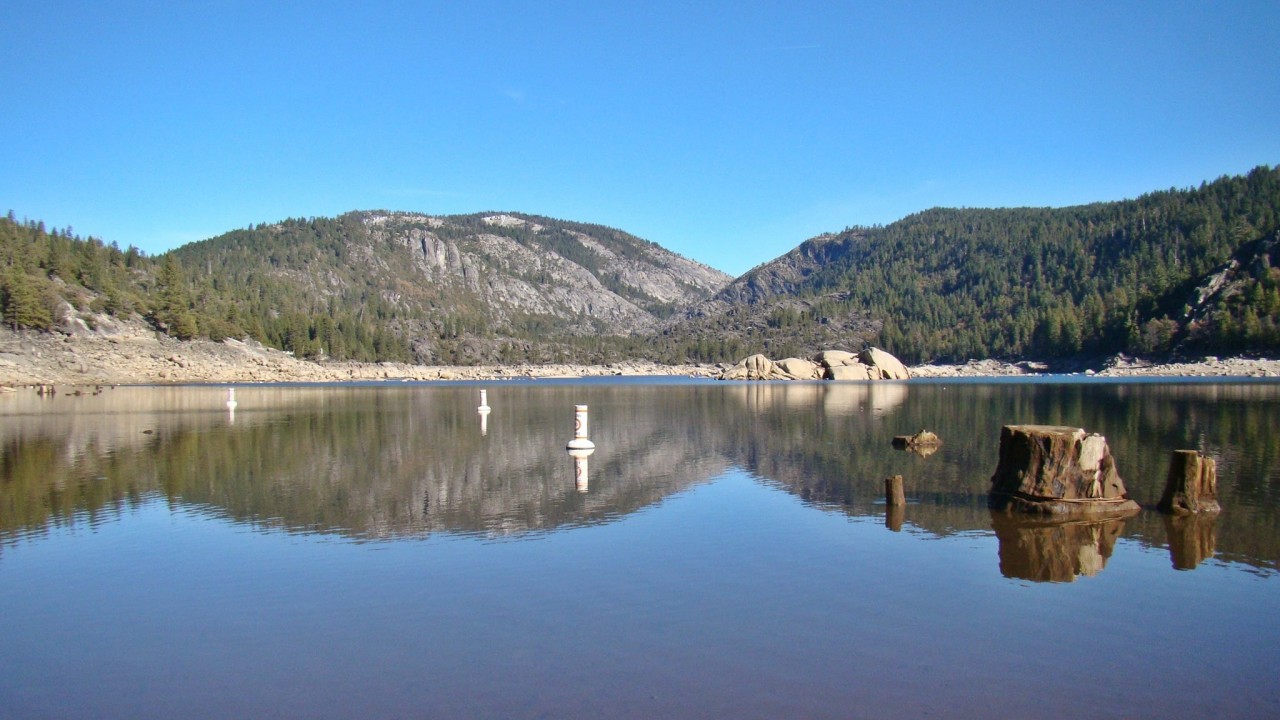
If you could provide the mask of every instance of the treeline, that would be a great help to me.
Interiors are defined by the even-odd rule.
[[[780,317],[778,321],[800,324],[861,312],[881,325],[873,341],[908,361],[961,360],[973,358],[1050,358],[1122,352],[1149,354],[1178,349],[1211,352],[1280,350],[1280,228],[1280,170],[1261,166],[1245,176],[1225,177],[1195,189],[1159,191],[1134,200],[1064,208],[932,209],[883,227],[862,227],[810,242],[835,245],[816,253],[832,259],[806,280],[796,297],[822,301],[822,310],[798,317]],[[1202,295],[1197,289],[1219,273],[1220,288]]]
[[[153,260],[132,246],[123,251],[114,243],[108,245],[93,236],[82,240],[70,227],[49,229],[40,221],[19,222],[11,210],[0,222],[0,308],[5,324],[14,329],[25,328],[49,331],[65,313],[67,305],[84,310],[123,316],[135,312],[146,316],[152,313],[152,295],[156,290]]]
[[[94,237],[82,238],[69,229],[49,228],[41,221],[19,221],[11,210],[0,222],[0,313],[9,328],[47,331],[76,317],[91,324],[98,315],[140,319],[175,338],[249,338],[308,357],[320,356],[367,361],[413,359],[408,342],[382,322],[395,313],[376,301],[359,308],[342,307],[338,301],[320,310],[299,307],[287,283],[255,282],[252,276],[229,277],[216,272],[198,273],[175,252],[152,258],[131,245],[125,250]],[[289,252],[280,246],[271,252]]]

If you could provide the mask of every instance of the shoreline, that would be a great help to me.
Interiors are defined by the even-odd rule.
[[[188,384],[320,383],[362,381],[449,381],[523,379],[560,379],[614,376],[658,376],[714,378],[730,364],[695,364],[667,365],[646,361],[622,361],[603,365],[559,364],[531,365],[431,366],[400,363],[314,362],[250,341],[176,340],[137,325],[119,325],[69,334],[0,331],[0,385],[9,387],[51,385],[71,386]],[[1280,359],[1207,357],[1198,361],[1152,362],[1120,355],[1100,361],[1097,367],[1055,367],[1031,361],[1010,362],[979,360],[956,364],[926,364],[908,367],[913,378],[969,378],[1052,375],[1073,375],[1102,378],[1123,377],[1161,377],[1280,378]]]

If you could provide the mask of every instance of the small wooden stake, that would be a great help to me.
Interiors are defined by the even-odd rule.
[[[889,506],[903,506],[906,504],[903,486],[903,478],[900,474],[885,479],[885,486],[886,504]]]

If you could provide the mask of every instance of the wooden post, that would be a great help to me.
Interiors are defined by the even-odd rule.
[[[891,506],[903,506],[906,504],[903,486],[903,478],[900,474],[885,479],[885,485],[886,505]]]

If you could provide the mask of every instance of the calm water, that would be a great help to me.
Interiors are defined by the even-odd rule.
[[[536,383],[515,384],[238,389],[234,417],[225,409],[226,388],[119,388],[91,396],[39,399],[27,392],[0,400],[0,715],[7,718],[350,717],[1169,717],[1280,717],[1280,384],[932,383],[886,384]],[[1131,494],[1146,506],[1158,501],[1171,450],[1196,447],[1217,459],[1223,514],[1207,521],[1172,523],[1150,510],[1122,522],[1044,526],[994,521],[984,502],[1002,424],[1075,424],[1106,435]],[[563,449],[573,430],[573,404],[589,404],[594,453],[580,469]],[[924,428],[938,432],[945,444],[928,458],[894,450],[890,438]],[[904,513],[885,513],[883,478],[903,474],[909,503]],[[488,388],[489,416],[477,414],[478,388]]]

